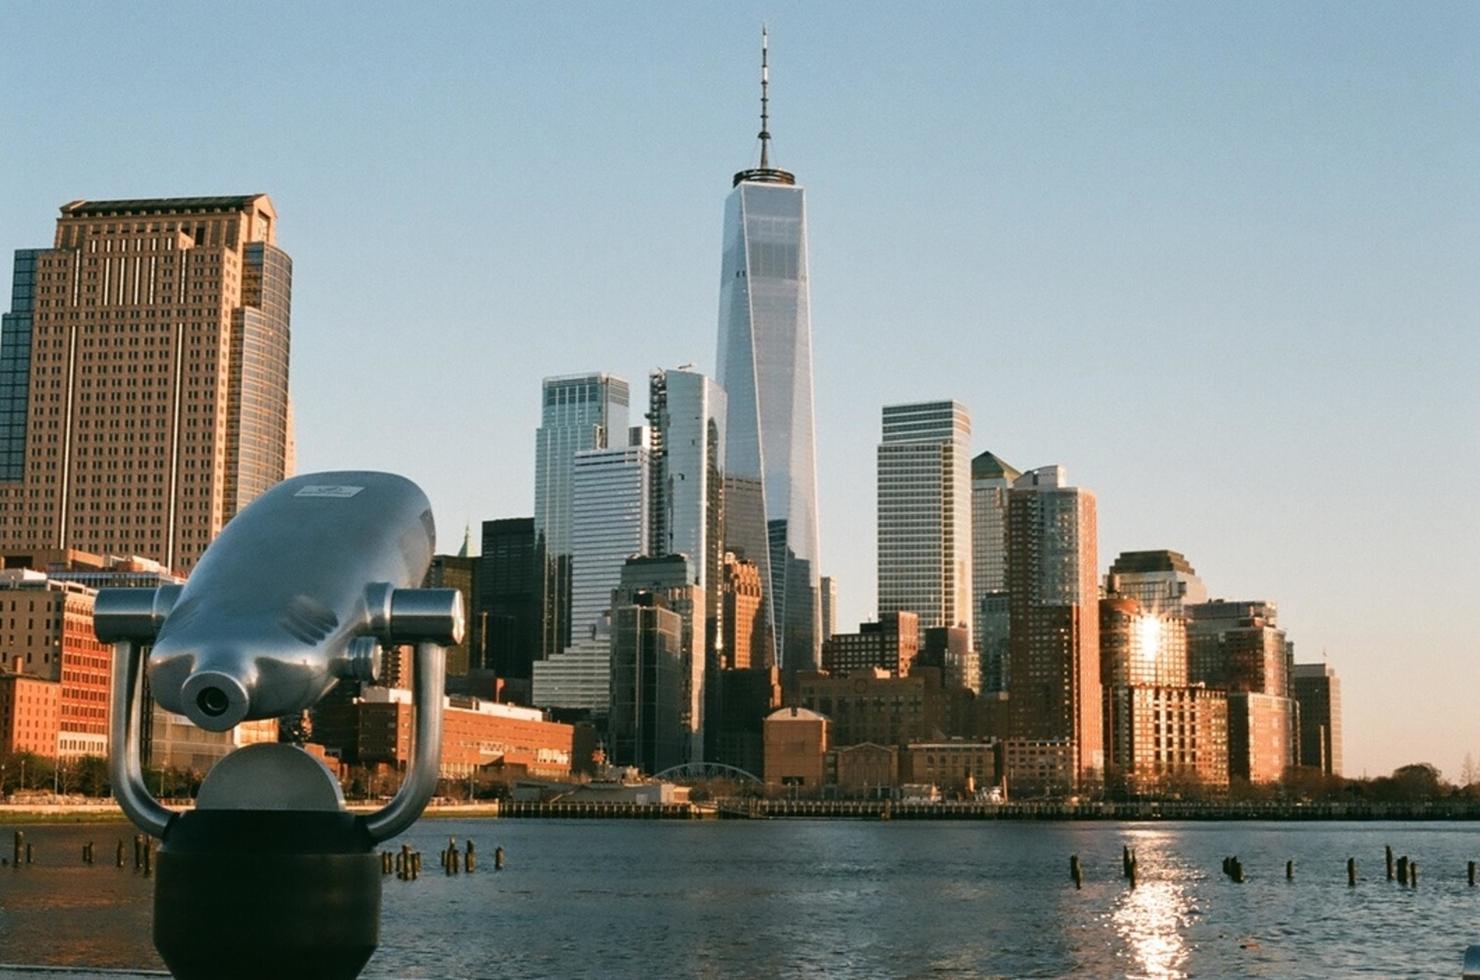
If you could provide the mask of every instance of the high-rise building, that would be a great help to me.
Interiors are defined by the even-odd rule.
[[[804,193],[792,173],[772,167],[769,160],[767,65],[763,39],[761,156],[759,166],[736,173],[726,202],[719,305],[718,378],[728,397],[725,469],[727,547],[757,564],[763,586],[762,620],[767,663],[778,663],[787,674],[816,669],[820,661],[819,549],[811,337]]]
[[[722,668],[727,670],[760,668],[768,666],[763,640],[762,606],[763,592],[758,566],[728,551],[724,557],[722,592],[723,611],[722,615],[723,633],[720,649]]]
[[[702,711],[707,715],[718,713],[719,684],[714,677],[722,667],[723,618],[724,504],[722,471],[726,422],[726,395],[713,380],[688,368],[654,371],[650,376],[649,421],[651,450],[651,538],[648,553],[654,556],[678,556],[686,567],[686,581],[699,589],[703,597],[703,619],[697,626],[704,695],[711,700]]]
[[[881,669],[896,677],[908,676],[920,649],[921,635],[918,616],[908,610],[881,614],[879,621],[861,623],[857,633],[836,633],[823,644],[823,670],[831,674],[844,675]]]
[[[972,512],[969,414],[964,406],[951,400],[884,407],[882,440],[877,451],[878,608],[881,613],[905,610],[917,613],[922,627],[972,627]]]
[[[1185,607],[1207,602],[1208,596],[1206,587],[1184,556],[1177,552],[1168,550],[1122,552],[1111,566],[1106,577],[1106,590],[1109,594],[1137,600],[1147,613],[1156,614],[1185,615]]]
[[[979,653],[971,648],[968,630],[963,627],[941,627],[927,628],[922,631],[921,649],[916,661],[916,667],[932,667],[940,670],[943,683],[949,691],[968,691],[977,696],[982,692]]]
[[[629,396],[627,381],[602,372],[544,378],[543,384],[541,424],[536,433],[535,505],[534,525],[537,547],[541,554],[541,658],[547,658],[569,647],[572,635],[571,602],[572,505],[575,455],[580,452],[622,446],[626,440]]]
[[[1244,690],[1228,692],[1229,776],[1257,784],[1277,782],[1294,762],[1296,718],[1297,707],[1293,699]]]
[[[1227,788],[1229,757],[1228,706],[1226,692],[1188,684],[1188,657],[1185,619],[1179,614],[1153,611],[1134,598],[1112,596],[1099,601],[1101,665],[1107,785],[1133,793],[1170,792],[1196,784],[1215,789]]]
[[[1295,664],[1294,671],[1294,695],[1299,707],[1300,744],[1298,761],[1301,766],[1313,768],[1329,775],[1340,776],[1343,772],[1340,681],[1334,669],[1325,663]]]
[[[1005,655],[1005,651],[989,651],[985,644],[985,637],[990,628],[985,621],[985,606],[989,596],[997,596],[1004,613],[1006,608],[1005,598],[1007,555],[1007,496],[1013,482],[1022,474],[992,452],[982,452],[971,460],[971,526],[973,643],[982,654],[983,665],[990,676],[991,669],[988,665],[994,654]]]
[[[605,716],[610,701],[610,613],[613,590],[619,585],[624,564],[632,556],[645,554],[651,535],[649,513],[651,499],[649,455],[644,429],[635,429],[634,445],[578,452],[574,458],[571,483],[570,588],[571,643],[564,651],[533,664],[533,701],[539,706],[583,710]]]
[[[1192,682],[1232,691],[1245,691],[1280,697],[1290,697],[1291,652],[1285,633],[1278,625],[1276,603],[1264,601],[1229,601],[1220,599],[1185,607],[1188,617],[1189,676]]]
[[[774,666],[726,669],[719,673],[718,711],[705,719],[706,745],[706,760],[733,766],[758,776],[764,771],[763,720],[773,711],[781,706],[781,692],[778,669]]]
[[[837,605],[838,600],[836,579],[830,576],[821,576],[820,581],[820,589],[821,635],[823,644],[838,631]]]
[[[1014,739],[1026,742],[1063,742],[1077,780],[1093,777],[1103,767],[1103,744],[1099,636],[1096,501],[1090,490],[1068,486],[1062,467],[1048,466],[1026,472],[1017,479],[1009,493],[1007,590],[1009,597],[1011,651],[1007,667],[1007,686],[1010,697],[1010,730]]]
[[[1011,649],[1010,635],[1011,621],[1009,597],[1006,591],[986,593],[979,601],[977,622],[980,633],[973,638],[980,652],[980,666],[984,691],[994,693],[1005,692]]]
[[[1274,602],[1217,600],[1184,606],[1188,618],[1189,680],[1228,692],[1230,776],[1256,783],[1277,781],[1296,760],[1299,720],[1291,684],[1293,649],[1277,620],[1277,608]]]
[[[611,714],[608,722],[615,747],[624,731],[648,745],[666,745],[663,751],[639,751],[630,759],[620,753],[612,760],[618,764],[636,764],[652,772],[674,765],[705,760],[706,678],[712,672],[706,671],[705,628],[706,615],[704,590],[688,580],[687,559],[682,554],[657,557],[633,557],[626,562],[613,597],[613,631],[611,641]],[[678,616],[679,628],[676,647],[670,649],[666,617],[647,614],[654,610],[667,610]]]
[[[466,555],[466,547],[463,554],[455,555],[435,555],[426,575],[425,584],[427,588],[448,588],[458,590],[462,595],[465,612],[473,610],[476,590],[476,558]],[[468,674],[472,665],[471,650],[476,642],[476,628],[465,630],[462,641],[446,649],[446,672],[448,676],[460,677]]]
[[[1186,621],[1179,616],[1159,614],[1144,607],[1135,599],[1113,596],[1099,600],[1101,681],[1103,686],[1186,686],[1188,682],[1188,659]]]
[[[691,761],[692,741],[680,718],[683,696],[682,616],[667,608],[659,597],[645,592],[614,608],[611,641],[611,705],[608,725],[613,763],[653,773]]]
[[[532,665],[540,650],[540,588],[543,571],[532,518],[508,518],[483,522],[482,546],[475,573],[476,599],[471,615],[470,629],[476,645],[475,658],[479,669],[492,669],[498,677],[528,680],[532,675]]]
[[[276,245],[276,214],[269,197],[260,196],[73,202],[62,207],[52,248],[16,252],[11,309],[0,323],[0,550],[77,549],[103,554],[139,555],[186,572],[235,512],[284,477],[290,436],[288,395],[291,261]]]

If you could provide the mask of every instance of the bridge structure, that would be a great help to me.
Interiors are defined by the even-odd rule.
[[[701,763],[690,763],[671,767],[655,774],[654,778],[667,781],[682,783],[712,780],[725,780],[762,785],[763,781],[755,775],[737,767],[720,763],[705,762]]]

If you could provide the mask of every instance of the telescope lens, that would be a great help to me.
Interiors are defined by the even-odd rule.
[[[201,690],[197,698],[197,704],[201,711],[212,717],[217,717],[225,713],[229,706],[229,700],[225,692],[216,687],[208,687]]]

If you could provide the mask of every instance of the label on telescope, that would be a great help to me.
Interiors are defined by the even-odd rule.
[[[335,485],[310,485],[302,488],[293,495],[297,497],[309,497],[342,499],[352,497],[362,491],[363,487],[357,486]]]

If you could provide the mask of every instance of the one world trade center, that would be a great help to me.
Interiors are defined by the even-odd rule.
[[[804,193],[792,173],[771,166],[769,156],[767,51],[762,33],[762,118],[759,167],[738,172],[726,203],[718,331],[718,376],[729,398],[725,485],[725,546],[757,565],[764,593],[759,616],[767,658],[789,675],[820,666],[819,552],[809,296]]]

